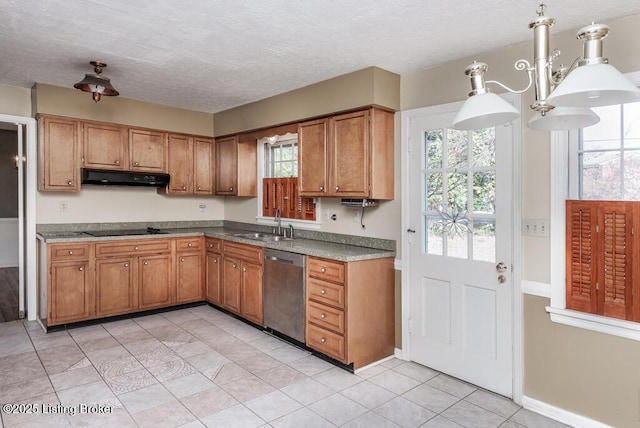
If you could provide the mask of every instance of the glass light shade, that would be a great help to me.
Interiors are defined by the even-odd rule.
[[[588,127],[594,125],[600,121],[600,117],[590,109],[586,108],[568,107],[556,107],[544,116],[538,113],[528,122],[528,127],[532,129],[544,131],[561,131]]]
[[[489,92],[484,93],[471,96],[467,99],[455,117],[452,125],[454,129],[463,130],[470,130],[486,128],[510,122],[520,116],[519,111],[513,106],[499,96]]]
[[[97,75],[85,74],[85,78],[81,81],[73,85],[75,88],[87,92],[100,93],[101,95],[112,96],[116,96],[120,94],[111,84],[108,78]]]
[[[592,64],[580,66],[570,72],[547,98],[547,102],[552,105],[567,107],[593,107],[624,103],[640,99],[640,90],[610,64]]]

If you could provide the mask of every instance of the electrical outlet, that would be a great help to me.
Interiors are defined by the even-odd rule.
[[[62,213],[66,213],[68,210],[68,205],[67,201],[59,201],[59,211]]]
[[[527,236],[544,237],[549,237],[549,221],[545,219],[523,219],[522,230],[523,235]]]
[[[198,206],[200,212],[205,212],[206,210],[206,204],[204,203],[200,203]]]

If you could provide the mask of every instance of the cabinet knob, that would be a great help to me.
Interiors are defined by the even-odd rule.
[[[136,251],[139,249],[138,246],[135,246],[134,249]]]
[[[339,189],[339,186],[336,186],[335,189],[336,193]]]
[[[181,188],[182,190],[186,190],[186,186],[183,185]]]
[[[324,191],[324,186],[320,186],[319,190],[322,191]]]
[[[68,253],[69,255],[73,255],[73,251],[69,251]]]
[[[217,258],[214,258],[213,261],[215,263],[217,263],[218,259],[217,261]]]
[[[326,268],[324,267],[322,267],[320,271],[323,273],[327,272],[326,271]]]
[[[325,319],[326,317],[326,316],[323,312],[320,316],[321,319]]]
[[[326,342],[326,338],[322,337],[324,338],[321,338],[321,343],[325,343]]]
[[[139,162],[134,162],[134,166],[139,166]]]
[[[235,264],[233,264],[233,268],[237,268],[237,265]]]
[[[208,246],[210,247],[208,248],[213,248],[214,246],[214,245],[210,243]]]
[[[82,265],[80,268],[79,266],[79,271],[83,271],[84,269],[84,268]]]
[[[129,263],[124,263],[123,267],[124,266],[126,268],[130,267],[129,266]]]
[[[73,184],[72,180],[69,180],[68,183],[69,186],[73,185]]]
[[[321,292],[322,295],[325,295],[326,294],[326,290],[324,289],[322,289]]]
[[[201,186],[199,186],[198,185],[197,190],[202,190]]]
[[[188,244],[188,247],[192,247],[192,243],[190,241]]]
[[[233,187],[229,187],[231,188],[228,190],[233,191]]]
[[[186,260],[183,258],[181,258],[181,262],[184,262]]]
[[[243,272],[244,272],[248,271],[247,270],[246,266],[243,266],[243,270],[242,268]]]
[[[148,265],[148,261],[145,260],[143,263],[143,265]]]
[[[120,161],[119,160],[115,160],[114,163],[115,165],[119,165],[120,163]]]

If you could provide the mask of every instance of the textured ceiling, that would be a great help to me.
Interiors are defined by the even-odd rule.
[[[70,87],[92,69],[87,61],[99,60],[109,64],[104,73],[123,97],[207,112],[217,112],[370,66],[376,66],[402,75],[499,47],[532,39],[528,24],[535,16],[538,0],[440,0],[81,0],[1,0],[0,5],[0,84],[30,87],[36,82]],[[640,0],[549,0],[547,14],[557,19],[553,32],[579,28],[593,21],[600,22],[640,12]]]

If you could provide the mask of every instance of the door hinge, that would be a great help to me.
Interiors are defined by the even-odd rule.
[[[411,336],[412,333],[412,320],[410,317],[408,320],[408,331]]]

